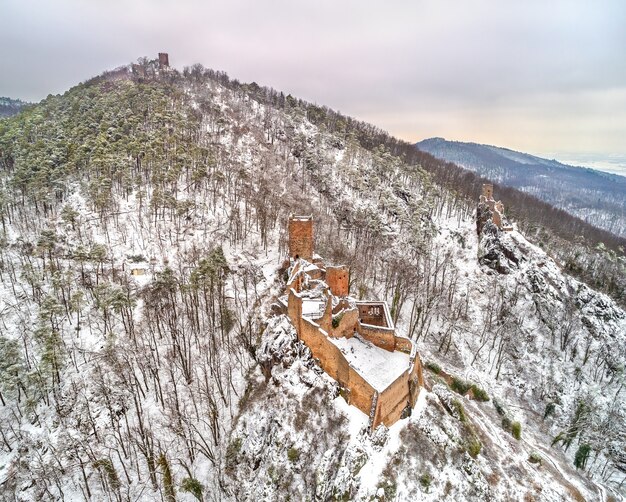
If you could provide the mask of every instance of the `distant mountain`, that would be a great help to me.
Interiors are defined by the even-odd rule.
[[[0,118],[10,117],[18,113],[23,107],[28,105],[29,103],[22,101],[18,99],[13,99],[6,97],[0,97]]]
[[[602,172],[587,168],[573,166],[500,147],[465,142],[449,141],[442,138],[430,138],[415,144],[417,148],[445,161],[454,163],[501,184],[513,187],[529,193],[594,225],[620,236],[626,236],[626,177]]]

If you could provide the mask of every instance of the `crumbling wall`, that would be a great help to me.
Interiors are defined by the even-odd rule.
[[[370,303],[358,303],[359,317],[362,323],[374,326],[387,327],[387,322],[384,305],[374,302]]]
[[[394,329],[374,326],[365,325],[360,322],[357,327],[357,331],[364,339],[381,348],[393,352],[395,348]]]
[[[159,62],[159,68],[161,69],[168,68],[169,66],[169,58],[168,53],[160,53],[158,54]]]
[[[351,367],[339,349],[329,339],[327,334],[319,325],[308,319],[303,318],[301,323],[300,338],[309,348],[314,358],[318,360],[320,365],[325,372],[339,383],[339,385],[349,390],[349,402],[365,413],[369,414],[373,397],[375,392],[372,386],[359,374]]]
[[[500,201],[495,201],[493,198],[493,184],[482,184],[482,192],[479,198],[479,204],[477,212],[477,231],[480,236],[481,233],[486,221],[490,220],[496,225],[499,230],[507,231],[511,231],[512,227],[504,224],[504,204]]]
[[[331,333],[332,329],[332,298],[329,294],[326,299],[326,304],[324,313],[321,319],[318,320],[318,323],[323,330],[327,333]]]
[[[396,350],[406,353],[411,354],[413,347],[411,340],[405,337],[401,337],[394,334],[394,346]]]
[[[302,274],[300,274],[301,262],[297,261],[291,270],[291,274],[288,279],[286,284],[287,290],[293,288],[298,294],[301,290],[302,282]]]
[[[500,211],[498,211],[497,206],[493,211],[492,216],[492,220],[495,225],[500,229],[502,228],[502,215]]]
[[[492,200],[493,198],[493,184],[483,184],[482,187],[482,196],[487,200]]]
[[[349,295],[349,270],[347,266],[326,266],[326,275],[325,279],[333,295],[337,297],[344,297]]]
[[[351,338],[355,330],[358,326],[358,310],[355,308],[352,309],[341,311],[338,325],[336,328],[332,328],[331,332],[331,336],[338,338],[343,337],[347,338]]]
[[[302,317],[303,301],[300,291],[319,285],[320,269],[312,266],[303,261],[298,261],[294,266],[288,282],[288,299],[287,312],[300,340],[305,343],[323,370],[347,390],[345,397],[348,402],[369,416],[373,409],[372,428],[376,428],[381,423],[391,425],[397,421],[408,406],[414,407],[420,388],[424,384],[420,360],[411,341],[407,337],[397,336],[384,302],[357,303],[357,308],[345,298],[349,295],[349,269],[345,267],[327,267],[324,278],[329,289],[325,290],[326,305],[322,317],[315,322],[306,317]],[[412,364],[388,387],[378,394],[367,380],[367,375],[361,375],[351,366],[343,353],[332,341],[331,337],[352,337],[356,330],[365,340],[382,349],[392,352],[396,350],[411,354]],[[289,216],[289,252],[292,259],[300,258],[311,263],[313,254],[313,240],[312,217]],[[334,297],[343,298],[333,310],[332,302]]]
[[[409,390],[409,374],[407,370],[401,375],[390,385],[383,391],[379,395],[373,428],[375,428],[379,423],[383,423],[388,426],[396,422],[401,416],[405,408],[410,405],[412,408],[411,397]]]
[[[410,379],[416,381],[420,388],[424,386],[423,367],[420,356],[417,353],[414,362],[414,364],[410,373]]]
[[[290,288],[288,296],[288,316],[290,319],[299,336],[300,336],[302,317],[302,305],[303,301],[300,295],[292,288]]]
[[[288,313],[301,341],[305,343],[324,371],[350,392],[346,396],[349,403],[369,415],[376,390],[367,382],[366,378],[351,367],[339,348],[332,343],[329,336],[348,336],[355,326],[362,337],[381,348],[391,351],[396,347],[400,350],[412,352],[412,342],[404,337],[395,336],[393,329],[362,325],[358,320],[358,308],[344,312],[337,328],[333,328],[328,332],[320,325],[302,316],[302,299],[293,288],[289,290]],[[396,422],[401,416],[407,405],[413,407],[419,393],[419,387],[423,385],[420,359],[416,357],[411,372],[407,370],[379,395],[372,425],[374,430],[381,422],[388,426]],[[324,323],[332,322],[332,304],[329,296],[326,311],[322,319]]]
[[[379,423],[383,423],[387,426],[391,425],[401,418],[404,411],[408,406],[413,409],[419,396],[420,390],[424,385],[421,361],[417,355],[411,370],[405,372],[399,377],[379,395],[373,428],[375,428]]]
[[[311,263],[313,256],[313,224],[312,217],[290,216],[288,225],[289,241],[289,253],[291,258],[303,258]]]

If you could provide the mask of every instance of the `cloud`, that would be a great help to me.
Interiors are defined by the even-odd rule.
[[[548,139],[557,143],[547,149],[565,151],[578,148],[586,134],[597,151],[616,152],[624,149],[620,138],[626,137],[626,111],[621,100],[626,81],[625,34],[626,4],[620,0],[591,3],[584,0],[527,1],[479,0],[468,2],[448,0],[344,1],[261,0],[219,2],[192,0],[135,0],[131,2],[119,0],[4,0],[0,7],[0,54],[4,69],[0,78],[0,94],[37,100],[50,93],[57,93],[108,68],[163,51],[169,52],[171,64],[180,68],[197,62],[224,71],[243,81],[256,81],[362,118],[407,139],[415,140],[434,135],[496,143],[506,146],[542,149]],[[601,120],[607,108],[611,119]]]

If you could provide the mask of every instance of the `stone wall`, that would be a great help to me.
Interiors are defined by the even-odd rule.
[[[349,391],[345,396],[349,404],[353,405],[369,416],[374,404],[375,390],[366,380],[367,375],[360,375],[348,362],[341,350],[331,341],[329,337],[352,337],[355,330],[366,340],[383,349],[390,351],[398,350],[409,353],[415,358],[412,365],[388,387],[378,395],[374,412],[370,425],[372,431],[381,423],[390,426],[400,418],[407,405],[414,406],[423,382],[421,363],[410,340],[405,337],[396,336],[394,328],[366,325],[360,323],[360,308],[350,308],[348,303],[337,305],[344,308],[339,312],[341,318],[336,328],[332,326],[333,315],[332,296],[327,292],[325,313],[317,323],[302,316],[303,298],[294,287],[299,288],[301,281],[292,276],[288,293],[287,313],[301,341],[305,343],[323,370],[341,386]],[[295,276],[301,277],[302,273]]]
[[[326,299],[326,305],[324,313],[322,317],[318,322],[322,330],[323,330],[327,333],[331,333],[332,329],[333,329],[332,324],[332,298],[329,294]]]
[[[482,195],[486,198],[484,199],[489,200],[493,199],[493,184],[483,184],[482,187]]]
[[[409,389],[409,375],[406,371],[379,395],[375,417],[373,428],[380,423],[384,423],[387,426],[391,425],[397,421],[401,416],[403,411],[408,405],[412,405]]]
[[[309,348],[314,358],[318,360],[320,365],[325,372],[338,382],[340,386],[349,389],[349,403],[355,406],[365,413],[369,414],[375,390],[366,380],[351,367],[339,349],[329,339],[327,334],[319,325],[304,317],[301,322],[300,338]]]
[[[424,384],[423,379],[421,362],[417,356],[410,372],[405,372],[399,377],[379,395],[375,416],[374,423],[372,427],[374,429],[378,424],[383,423],[387,426],[391,425],[401,418],[403,412],[407,406],[414,407],[419,395],[420,389]]]
[[[411,340],[405,337],[401,337],[394,335],[395,350],[397,350],[406,353],[411,354],[413,347]]]
[[[362,323],[375,326],[387,327],[387,320],[385,314],[385,308],[383,304],[374,302],[370,303],[358,303],[359,317]]]
[[[293,216],[289,218],[288,230],[289,236],[289,253],[291,258],[303,258],[311,263],[313,256],[313,224],[312,217],[305,217]]]
[[[351,338],[357,328],[358,320],[358,313],[357,309],[350,309],[342,311],[339,315],[341,316],[339,322],[338,326],[336,328],[332,328],[330,333],[332,337],[338,338],[342,337]]]
[[[299,294],[292,288],[290,288],[288,296],[288,308],[287,306],[288,315],[299,337],[301,332],[302,312],[302,305],[303,301]]]
[[[500,212],[496,209],[494,209],[492,213],[492,220],[495,225],[500,229],[502,228],[502,216]]]
[[[392,352],[395,350],[395,342],[394,329],[367,325],[358,322],[357,332],[366,340],[379,347]]]
[[[344,297],[349,295],[349,269],[345,266],[326,266],[326,274],[325,281],[328,285],[333,295],[337,297]]]
[[[159,66],[161,69],[169,67],[169,58],[168,53],[160,53],[158,54],[159,62]]]

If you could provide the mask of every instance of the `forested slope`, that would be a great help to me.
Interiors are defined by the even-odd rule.
[[[509,244],[520,254],[519,266],[503,277],[478,264],[473,200],[440,184],[405,154],[404,147],[373,127],[253,84],[244,85],[196,65],[181,74],[173,70],[141,80],[125,69],[102,75],[0,123],[0,447],[0,495],[9,500],[62,499],[163,500],[386,498],[420,496],[434,500],[536,497],[556,501],[573,495],[593,498],[619,487],[624,467],[624,313],[611,299],[562,274],[549,257],[516,233]],[[357,296],[387,298],[400,328],[413,338],[432,371],[426,376],[432,391],[422,394],[422,412],[370,437],[362,427],[364,418],[344,403],[335,384],[321,373],[272,304],[283,287],[286,223],[289,212],[315,215],[316,250],[330,261],[351,266],[351,289]],[[461,382],[472,379],[491,400],[473,400],[448,388],[441,368]],[[513,422],[521,422],[520,441],[509,433]],[[533,454],[543,459],[543,468],[527,461]]]

